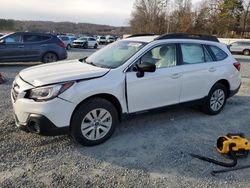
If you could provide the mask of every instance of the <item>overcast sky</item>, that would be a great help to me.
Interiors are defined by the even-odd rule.
[[[133,4],[135,0],[0,0],[0,18],[10,19],[25,20],[31,20],[54,21],[61,21],[82,22],[102,24],[117,26],[121,26],[128,25],[128,21],[130,17],[133,8]],[[192,0],[197,1],[199,0]]]

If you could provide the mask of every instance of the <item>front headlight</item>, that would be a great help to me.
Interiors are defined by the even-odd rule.
[[[43,87],[35,88],[36,89],[31,89],[28,93],[28,94],[27,98],[36,100],[37,101],[44,101],[53,99],[58,96],[71,87],[74,83],[75,82],[67,82],[67,83],[52,85],[47,86]]]

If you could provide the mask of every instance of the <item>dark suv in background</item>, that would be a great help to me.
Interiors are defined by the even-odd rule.
[[[22,32],[18,32],[0,37],[0,61],[41,61],[45,63],[54,62],[60,60],[67,59],[67,53],[65,48],[65,44],[56,36],[51,34],[40,33]]]

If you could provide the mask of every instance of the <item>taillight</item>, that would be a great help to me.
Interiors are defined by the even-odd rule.
[[[58,44],[61,48],[66,48],[65,44],[64,43],[60,41]]]
[[[239,71],[240,71],[241,67],[241,66],[240,62],[237,62],[233,64],[235,68]]]

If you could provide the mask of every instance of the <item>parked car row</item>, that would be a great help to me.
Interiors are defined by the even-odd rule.
[[[59,38],[63,41],[65,45],[67,50],[71,49],[72,48],[96,48],[94,49],[98,48],[98,45],[104,45],[109,44],[114,42],[119,38],[110,35],[104,36],[82,36],[78,38],[72,35],[58,35],[58,39]]]
[[[17,32],[9,34],[0,33],[0,62],[21,61],[40,61],[45,63],[54,62],[59,60],[63,60],[67,58],[67,54],[66,50],[70,50],[72,48],[92,48],[97,49],[99,44],[108,44],[113,42],[117,39],[112,36],[93,36],[91,37],[87,36],[78,38],[73,35],[55,35],[47,33],[23,32]]]

